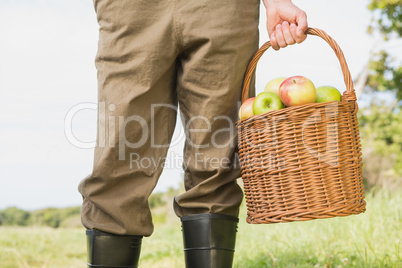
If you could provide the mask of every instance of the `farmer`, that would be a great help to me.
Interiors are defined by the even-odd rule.
[[[239,208],[243,195],[235,180],[240,177],[239,166],[236,162],[236,135],[235,124],[243,79],[247,65],[258,48],[259,0],[233,0],[229,1],[207,0],[188,1],[182,0],[151,1],[136,0],[94,0],[99,26],[99,39],[96,65],[98,72],[98,134],[94,160],[93,172],[80,183],[79,190],[83,197],[82,222],[87,229],[88,267],[137,267],[139,258],[142,238],[152,235],[153,225],[148,200],[162,171],[176,122],[176,115],[179,110],[186,138],[183,157],[184,180],[186,191],[174,199],[174,209],[182,224],[186,267],[215,267],[219,268],[232,267]],[[263,0],[267,13],[267,28],[272,46],[275,50],[303,41],[306,37],[307,22],[305,13],[288,0]]]

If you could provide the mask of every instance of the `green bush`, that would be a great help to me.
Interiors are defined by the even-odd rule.
[[[32,212],[32,224],[39,225],[43,225],[55,228],[59,227],[62,221],[71,216],[78,215],[80,214],[81,207],[69,207],[67,208],[61,208],[63,209],[55,208],[48,208],[39,210]]]
[[[380,105],[372,104],[370,107],[359,110],[359,117],[360,129],[363,151],[363,161],[364,165],[363,172],[363,177],[368,188],[378,188],[393,189],[402,187],[402,137],[400,132],[402,124],[402,114],[399,109],[384,105]]]
[[[12,226],[15,225],[21,226],[25,226],[29,224],[30,217],[30,213],[21,209],[14,207],[10,207],[6,209],[1,211],[0,212],[0,225]]]

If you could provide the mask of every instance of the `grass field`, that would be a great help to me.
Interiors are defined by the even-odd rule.
[[[387,194],[383,192],[376,195],[368,195],[366,199],[368,203],[366,213],[354,216],[296,223],[265,225],[250,225],[245,222],[245,206],[242,207],[237,243],[234,267],[242,268],[279,267],[391,267],[398,268],[402,267],[402,193]],[[85,267],[86,251],[84,228],[64,228],[54,229],[42,227],[0,227],[0,268],[36,267],[73,268]],[[143,249],[141,254],[140,267],[165,268],[184,267],[180,226],[179,220],[172,216],[160,217],[155,217],[155,232],[151,237],[143,239]]]

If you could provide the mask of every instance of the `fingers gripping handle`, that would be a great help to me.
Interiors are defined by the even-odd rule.
[[[309,28],[305,31],[307,35],[313,35],[318,36],[325,40],[333,50],[339,60],[344,79],[344,82],[346,86],[346,90],[343,94],[342,102],[343,101],[355,102],[355,110],[357,110],[356,96],[350,72],[343,53],[337,43],[327,33],[322,30],[315,28]],[[246,70],[246,73],[243,84],[242,97],[242,103],[249,98],[249,88],[251,79],[254,72],[257,64],[259,60],[266,50],[271,47],[270,40],[262,45],[254,55]]]

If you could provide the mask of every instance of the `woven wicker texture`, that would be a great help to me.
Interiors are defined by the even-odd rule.
[[[365,211],[364,192],[362,178],[362,168],[361,147],[356,113],[357,109],[356,97],[350,73],[342,51],[333,39],[320,29],[310,28],[305,33],[318,36],[325,40],[334,51],[339,60],[343,74],[346,89],[340,102],[315,103],[273,111],[238,121],[237,125],[239,136],[239,153],[242,176],[247,205],[247,222],[258,224],[300,221],[358,214]],[[247,69],[242,94],[242,103],[249,97],[249,84],[259,59],[270,46],[270,42],[266,42],[255,54]]]

